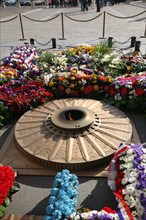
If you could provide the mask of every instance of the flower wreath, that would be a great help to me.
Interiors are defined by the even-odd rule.
[[[6,209],[6,208],[12,200],[12,195],[18,191],[20,187],[18,183],[15,180],[16,175],[16,171],[15,171],[9,166],[0,166],[0,218],[1,218],[5,215]]]

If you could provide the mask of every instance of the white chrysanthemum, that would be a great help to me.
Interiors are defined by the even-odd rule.
[[[111,63],[114,64],[119,64],[120,62],[121,61],[117,58],[114,58]]]
[[[88,219],[92,216],[92,212],[85,212],[81,214],[81,215],[83,219]]]
[[[130,176],[129,179],[129,183],[134,183],[135,182],[136,183],[137,182],[137,178],[133,176]]]
[[[128,194],[132,196],[135,190],[135,188],[131,183],[129,186],[128,184],[124,190],[124,194]]]
[[[119,89],[119,85],[116,84],[115,87],[115,89]]]
[[[118,96],[115,96],[115,100],[119,101],[123,99],[122,98],[120,95],[116,95]]]
[[[131,95],[135,94],[135,90],[130,90],[132,91],[129,91],[130,96]]]
[[[79,220],[80,218],[79,214],[78,216],[77,214],[74,218],[74,220]]]
[[[128,97],[131,101],[133,98],[133,96],[128,96]]]
[[[44,74],[44,80],[46,85],[48,85],[48,81],[49,83],[51,76],[52,78],[52,74]]]
[[[125,176],[122,180],[122,184],[125,185],[128,183],[128,178],[125,178]]]
[[[132,148],[129,148],[126,153],[128,154],[126,155],[131,155],[135,154]]]
[[[141,217],[142,217],[144,210],[145,209],[141,206],[135,206],[137,213],[138,216]],[[139,219],[141,219],[140,217]]]
[[[126,84],[125,87],[130,88],[128,89],[132,88],[132,85],[131,84]]]
[[[43,62],[42,67],[47,68],[48,68],[48,66],[45,62],[44,64]]]
[[[138,215],[137,217],[137,211],[135,210],[136,211],[132,211],[132,214],[135,220],[137,220]]]
[[[135,190],[134,194],[136,198],[137,196],[139,198],[141,194],[141,190]]]
[[[104,56],[101,60],[102,63],[105,62],[109,61],[111,58],[111,56],[107,54],[105,55]]]
[[[129,206],[130,208],[135,207],[135,200],[133,196],[126,195],[124,198]]]

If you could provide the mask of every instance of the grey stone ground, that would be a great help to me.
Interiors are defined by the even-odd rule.
[[[45,23],[37,22],[33,22],[23,17],[24,36],[25,34],[26,41],[18,40],[22,38],[19,19],[5,23],[1,23],[1,36],[0,40],[1,45],[0,49],[1,53],[0,55],[2,60],[12,52],[16,45],[20,45],[32,38],[36,39],[39,42],[44,43],[48,42],[51,38],[56,38],[57,45],[57,49],[61,49],[70,46],[74,46],[81,43],[94,44],[98,43],[103,35],[103,21],[102,23],[103,13],[100,17],[90,23],[78,22],[74,22],[66,18],[64,19],[65,25],[65,29],[64,36],[67,40],[59,40],[62,37],[60,17],[57,18],[52,21]],[[48,199],[53,182],[53,177],[47,176],[18,176],[17,179],[21,186],[20,191],[13,196],[13,202],[8,206],[7,211],[8,214],[14,213],[17,214],[27,214],[44,215]],[[107,178],[87,178],[79,177],[79,192],[77,208],[80,208],[84,206],[93,209],[100,209],[105,206],[110,206],[114,208],[116,203],[112,194],[107,184]],[[141,41],[141,53],[146,54],[146,38],[141,38],[141,36],[145,35],[145,13],[137,17],[126,19],[116,19],[106,14],[106,25],[105,38],[112,37],[119,42],[125,42],[134,35],[137,39]],[[75,19],[82,20],[88,20],[100,14],[96,12],[96,6],[94,5],[90,7],[88,12],[81,12],[80,7],[74,8],[46,8],[34,7],[36,8],[27,7],[15,8],[17,7],[1,8],[1,20],[7,20],[19,13],[25,13],[25,15],[31,18],[39,20],[45,20],[61,13],[67,13],[67,15]],[[134,1],[129,4],[121,4],[113,6],[108,6],[101,9],[101,12],[105,11],[120,17],[125,16],[130,16],[138,14],[142,12],[146,9],[145,4],[140,1]],[[137,112],[130,112],[138,133],[141,143],[146,142],[146,120],[142,114]],[[124,44],[117,44],[116,46],[123,49],[124,53],[134,50],[134,48],[130,48],[130,41]],[[51,44],[43,47],[36,43],[35,43],[37,47],[45,49],[50,48]]]

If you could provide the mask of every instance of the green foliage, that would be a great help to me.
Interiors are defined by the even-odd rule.
[[[6,207],[5,207],[2,205],[0,205],[0,218],[4,217],[6,211]]]

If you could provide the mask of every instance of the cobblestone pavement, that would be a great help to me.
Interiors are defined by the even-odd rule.
[[[0,8],[1,20],[0,26],[1,28],[0,44],[1,42],[0,53],[0,59],[2,59],[10,54],[17,45],[22,45],[26,42],[30,42],[30,38],[35,39],[35,47],[42,49],[48,49],[52,48],[52,38],[56,38],[57,49],[60,49],[81,44],[87,44],[96,45],[99,41],[107,40],[110,36],[115,43],[115,46],[123,50],[125,53],[133,51],[134,48],[131,48],[131,37],[135,36],[137,41],[141,43],[140,49],[142,54],[146,54],[146,11],[145,13],[146,3],[139,1],[132,1],[130,4],[124,3],[103,7],[100,12],[96,12],[96,4],[91,5],[86,13],[80,10],[80,6],[76,7],[60,8],[52,8],[36,6],[36,7],[23,6],[19,8],[14,6],[5,8]],[[13,18],[17,15],[16,19],[10,20]],[[21,27],[20,17],[22,21],[22,25]],[[126,16],[126,20],[122,18]],[[55,19],[48,20],[52,18]],[[6,21],[8,22],[1,22]]]

